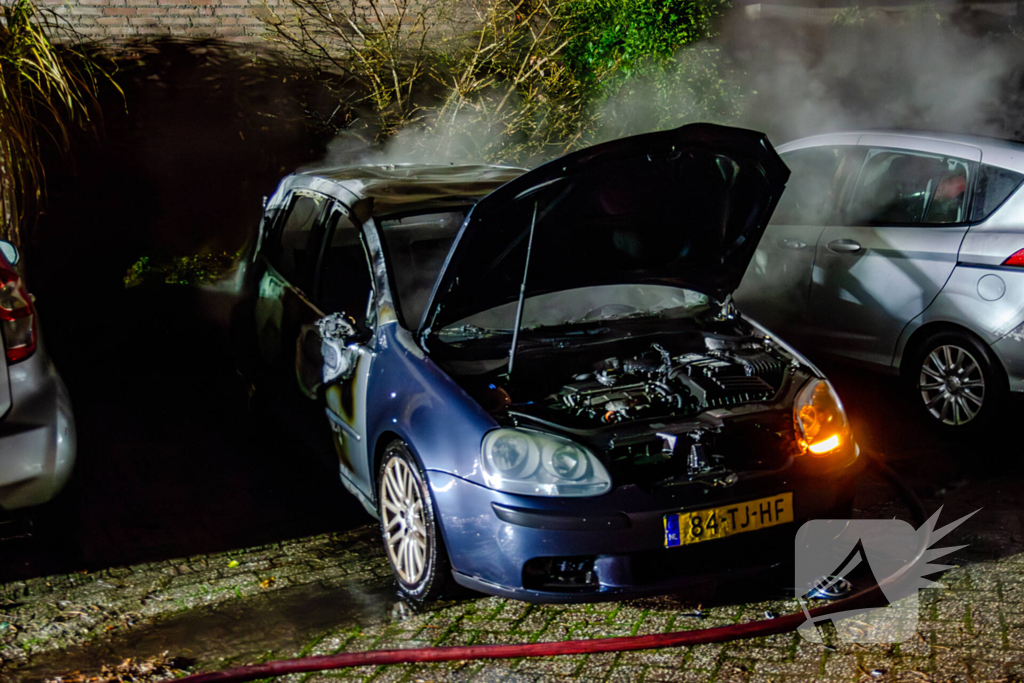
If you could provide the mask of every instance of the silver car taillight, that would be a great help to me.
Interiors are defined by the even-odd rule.
[[[31,297],[18,273],[0,266],[0,330],[6,345],[6,357],[9,364],[26,359],[34,353],[37,343],[35,313]]]
[[[1005,266],[1015,266],[1020,267],[1024,266],[1024,249],[1020,249],[1008,257],[1002,264]]]

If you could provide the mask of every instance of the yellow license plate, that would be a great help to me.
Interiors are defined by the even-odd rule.
[[[792,492],[787,492],[776,495],[749,501],[703,510],[669,514],[664,517],[665,547],[674,547],[707,541],[787,523],[793,521]]]

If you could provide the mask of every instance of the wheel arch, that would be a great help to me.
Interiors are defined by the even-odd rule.
[[[903,361],[917,352],[924,341],[935,334],[942,333],[953,333],[962,335],[972,340],[987,353],[994,368],[997,368],[1005,380],[1007,375],[1006,370],[998,356],[987,342],[977,334],[965,326],[949,321],[932,321],[922,325],[913,332],[904,344],[901,352],[895,360],[896,367],[901,378],[907,379],[909,369]]]
[[[396,441],[401,441],[407,451],[411,456],[422,473],[439,535],[438,539],[442,546],[442,551],[450,569],[451,561],[449,550],[451,546],[445,526],[441,521],[441,517],[434,488],[430,483],[429,474],[420,455],[407,437],[394,430],[385,430],[378,435],[374,444],[373,455],[373,480],[372,484],[373,498],[373,504],[379,509],[380,505],[377,482],[381,464],[388,446]]]

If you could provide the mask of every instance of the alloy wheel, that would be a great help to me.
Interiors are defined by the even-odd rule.
[[[918,385],[922,399],[929,413],[944,424],[952,426],[962,426],[974,419],[984,406],[985,380],[981,366],[970,352],[959,346],[950,344],[939,346],[929,353],[922,364]]]
[[[422,579],[427,566],[428,544],[427,525],[421,483],[418,475],[404,459],[396,457],[387,462],[381,484],[381,509],[385,544],[391,561],[400,579],[407,584],[414,585]]]
[[[843,577],[829,576],[823,576],[817,580],[812,588],[807,595],[812,598],[828,600],[840,599],[850,594],[853,589],[853,585],[850,581]]]

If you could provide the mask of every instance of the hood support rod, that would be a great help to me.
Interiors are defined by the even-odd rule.
[[[511,345],[509,352],[509,361],[506,375],[510,381],[511,377],[518,340],[519,332],[522,320],[523,311],[527,278],[528,274],[538,208],[538,203],[535,201],[528,240],[527,249],[522,280],[519,295]]]

